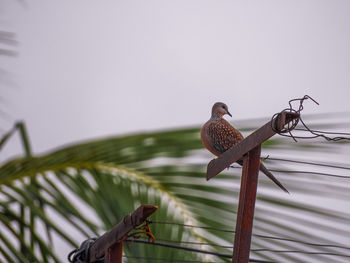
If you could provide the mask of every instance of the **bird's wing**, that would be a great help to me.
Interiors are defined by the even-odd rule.
[[[208,134],[211,140],[212,146],[214,150],[220,153],[224,152],[236,144],[243,139],[243,137],[241,133],[232,126],[225,120],[223,119],[219,119],[221,120],[216,120],[211,123],[210,124],[208,128]]]

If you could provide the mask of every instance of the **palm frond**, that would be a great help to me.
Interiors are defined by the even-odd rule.
[[[212,157],[203,149],[199,137],[199,128],[192,128],[114,137],[68,146],[41,156],[14,159],[0,166],[1,213],[0,221],[6,228],[6,235],[0,235],[1,250],[0,254],[10,262],[22,262],[20,256],[15,253],[20,242],[30,258],[44,262],[50,261],[59,262],[65,258],[57,255],[48,241],[55,235],[74,248],[86,238],[99,235],[113,226],[141,203],[158,205],[160,209],[152,217],[152,232],[161,240],[198,243],[200,247],[221,253],[232,254],[233,233],[236,216],[241,172],[240,168],[227,170],[209,182],[205,180],[206,165]],[[337,159],[347,160],[344,156],[349,149],[349,143],[317,140],[306,140],[295,143],[292,139],[276,136],[263,145],[263,154],[272,157],[265,160],[266,164],[281,180],[292,194],[287,196],[264,177],[260,176],[252,242],[252,257],[287,262],[343,262],[350,251],[341,244],[348,241],[350,211],[346,206],[349,194],[348,178],[338,178],[325,175],[329,174],[348,175],[350,167],[349,163],[331,161]],[[213,256],[207,257],[189,252],[184,253],[172,249],[131,243],[126,246],[126,255],[152,255],[162,258],[182,258],[198,260],[227,261]],[[21,203],[34,219],[20,217],[18,207]],[[307,164],[299,161],[327,162],[332,168]],[[24,228],[30,238],[24,239],[17,226]],[[148,262],[145,260],[128,258],[128,262]],[[315,127],[323,128],[327,126],[316,122]],[[222,245],[226,247],[214,247],[203,243]],[[184,226],[183,224],[206,227],[202,228]],[[155,222],[166,222],[179,224],[159,224]],[[319,254],[307,254],[302,252],[319,252]],[[284,158],[292,161],[288,162],[277,160]],[[320,244],[331,244],[334,246],[320,246]],[[241,129],[248,133],[251,129]]]

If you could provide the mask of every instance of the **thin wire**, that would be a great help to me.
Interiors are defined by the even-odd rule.
[[[218,231],[224,232],[235,233],[235,231],[231,230],[226,230],[210,227],[198,226],[186,224],[184,224],[173,222],[157,221],[149,221],[149,223],[162,224],[166,224],[182,226],[187,227],[199,228],[204,229]]]
[[[282,253],[298,253],[303,254],[320,255],[328,255],[335,256],[346,257],[350,257],[350,255],[342,254],[338,253],[324,252],[318,252],[308,251],[290,250],[283,250],[265,249],[251,249],[251,251],[258,252],[265,252]]]
[[[253,236],[270,239],[285,241],[290,242],[298,243],[306,245],[314,246],[325,247],[329,247],[345,249],[350,250],[350,247],[342,246],[338,245],[334,245],[324,244],[314,243],[303,241],[293,239],[278,237],[269,236],[257,234],[253,234]]]
[[[338,245],[334,245],[320,244],[312,243],[304,241],[300,241],[286,238],[275,237],[262,235],[257,234],[253,234],[253,236],[264,238],[279,240],[283,241],[292,242],[298,243],[306,245],[313,246],[332,248],[337,248],[350,250],[350,247],[342,246]],[[190,244],[197,245],[206,245],[215,247],[226,248],[233,248],[233,246],[228,246],[216,244],[200,242],[196,242],[177,240],[172,240],[157,238],[158,241],[160,241],[176,243]]]
[[[289,173],[296,173],[307,174],[318,175],[332,177],[346,179],[350,179],[350,176],[340,175],[327,173],[315,172],[310,171],[294,170],[282,170],[274,169],[270,169],[268,170],[272,172]],[[237,166],[230,166],[230,168],[239,169],[241,168]]]
[[[346,179],[350,179],[350,176],[345,176],[333,174],[317,172],[306,171],[296,170],[280,170],[270,169],[268,170],[272,172],[289,173],[298,173],[307,174],[318,175],[330,177],[341,178]]]
[[[295,163],[306,164],[319,166],[326,167],[342,169],[350,170],[350,167],[341,166],[328,164],[324,164],[320,163],[312,162],[301,161],[288,159],[278,158],[272,158],[268,156],[268,157],[262,159],[264,159],[278,161],[282,161]]]
[[[323,133],[327,134],[340,135],[345,135],[350,136],[350,133],[342,132],[330,132],[326,131],[312,130],[315,132]],[[307,129],[299,128],[295,128],[295,130],[304,131],[308,131]]]
[[[232,258],[232,255],[228,254],[219,253],[208,251],[200,250],[198,249],[169,244],[157,242],[150,242],[147,240],[133,240],[127,239],[124,241],[130,242],[141,243],[166,247],[183,250],[212,255],[222,257],[228,258]],[[335,256],[346,257],[350,257],[350,255],[343,254],[339,253],[325,252],[307,251],[295,250],[283,250],[267,249],[263,248],[265,249],[251,249],[251,251],[258,252],[263,252],[284,253],[297,253],[301,254],[318,255],[326,255]],[[255,259],[249,259],[249,262],[268,263],[272,263],[269,261],[267,261]]]
[[[192,248],[175,245],[163,243],[156,242],[156,241],[151,243],[146,240],[137,240],[127,239],[124,241],[129,242],[142,243],[152,245],[167,247],[171,248],[178,249],[195,252],[199,253],[208,254],[220,257],[231,258],[232,258],[232,255],[228,254],[219,253]],[[264,263],[274,263],[270,261],[269,261],[254,259],[249,259],[249,262]]]
[[[313,134],[313,135],[317,137],[321,137],[327,140],[328,141],[335,141],[346,140],[350,140],[350,138],[346,137],[339,136],[335,137],[329,137],[324,134],[330,134],[330,132],[318,131],[310,129],[301,118],[300,121],[302,123],[306,130]]]
[[[181,243],[186,244],[199,245],[210,246],[224,248],[233,248],[233,246],[227,246],[216,244],[200,242],[183,241],[181,240],[172,240],[157,238],[158,241],[160,241],[172,243]]]
[[[331,137],[324,135],[327,134],[346,135],[350,136],[350,133],[346,133],[340,132],[342,133],[324,131],[314,130],[308,127],[301,117],[300,113],[304,108],[303,104],[305,100],[310,99],[319,106],[319,103],[311,97],[306,95],[302,98],[293,99],[289,101],[289,108],[283,110],[281,113],[284,112],[299,114],[299,117],[291,121],[286,124],[287,126],[280,130],[278,130],[274,127],[271,128],[277,133],[282,136],[291,137],[296,141],[296,139],[312,139],[316,138],[321,137],[327,140],[327,141],[331,141],[350,140],[350,138],[341,136]],[[301,130],[309,132],[314,136],[297,136],[293,135],[291,131],[296,127],[299,122],[303,125],[304,129],[299,128],[296,130]],[[292,103],[297,101],[299,102],[299,106],[297,110],[293,108]],[[273,115],[271,123],[275,123],[274,122],[280,113],[277,113]]]
[[[155,245],[172,248],[185,250],[195,252],[206,254],[208,254],[221,257],[232,258],[232,255],[207,251],[202,250],[188,247],[186,247],[175,245],[165,243],[161,243],[156,241],[151,243],[146,240],[136,239],[138,240],[132,239],[126,239],[125,241],[129,242],[142,243],[148,244]]]
[[[173,259],[165,258],[148,257],[136,256],[127,256],[123,255],[123,257],[133,259],[145,259],[153,261],[157,261],[161,260],[167,262],[180,262],[197,263],[214,263],[216,262],[210,261],[211,262],[206,261],[190,260]]]
[[[325,244],[314,243],[303,241],[287,238],[270,236],[258,234],[251,234],[254,236],[262,238],[278,240],[303,244],[312,246],[329,247],[339,248],[346,249],[350,250],[350,247],[342,246],[339,245]],[[174,222],[156,221],[149,221],[149,223],[160,224],[178,225],[179,226],[197,228],[206,229],[223,232],[234,233],[236,232],[232,230],[227,230],[209,227],[198,226],[185,224],[178,223]]]

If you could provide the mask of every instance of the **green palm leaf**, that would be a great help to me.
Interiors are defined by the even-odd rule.
[[[234,230],[240,182],[241,169],[230,169],[206,183],[205,176],[206,165],[212,157],[202,148],[198,128],[185,129],[128,135],[77,144],[40,156],[14,159],[2,165],[0,169],[1,216],[0,255],[9,262],[24,262],[23,255],[32,262],[63,262],[68,251],[57,253],[50,240],[63,242],[72,249],[88,237],[97,236],[109,229],[141,204],[158,204],[159,210],[151,217],[154,222],[176,222],[181,225],[151,223],[152,231],[158,239],[187,242],[218,244],[228,246],[232,245],[235,233],[219,231],[215,229]],[[346,203],[349,197],[348,179],[336,178],[319,174],[343,172],[345,176],[349,169],[335,168],[325,171],[326,167],[276,160],[274,158],[290,158],[301,161],[322,159],[327,152],[327,160],[332,160],[331,154],[339,156],[339,150],[348,151],[349,143],[332,143],[319,140],[294,142],[289,138],[276,136],[264,144],[263,153],[272,156],[264,162],[270,169],[281,171],[275,173],[292,194],[287,196],[264,177],[260,177],[255,216],[251,257],[287,262],[345,262],[349,258],[332,255],[338,253],[350,255],[350,251],[343,247],[313,246],[298,242],[267,238],[265,236],[283,237],[308,243],[341,244],[350,231],[347,225],[350,215],[350,210],[324,204]],[[152,257],[221,262],[226,259],[156,246],[126,243],[125,256],[148,255]],[[191,244],[198,248],[232,255],[232,248]],[[331,255],[287,253],[280,250],[318,252]],[[20,216],[18,204],[24,206],[24,214],[32,217]],[[128,262],[149,262],[146,260],[128,258]],[[326,125],[318,124],[316,119],[314,127],[325,129]],[[188,225],[204,226],[209,228],[184,227],[184,223]],[[251,128],[241,129],[249,134]],[[20,244],[23,253],[17,253]],[[21,227],[27,235],[21,235]],[[264,249],[277,250],[270,253]],[[338,166],[348,164],[332,164]]]

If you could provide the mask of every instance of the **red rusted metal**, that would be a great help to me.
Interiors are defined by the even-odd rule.
[[[256,147],[249,151],[246,157],[244,157],[239,202],[237,219],[236,226],[234,246],[232,261],[234,263],[245,263],[249,262],[250,248],[254,214],[254,210],[256,197],[260,159],[261,145],[256,146]]]
[[[123,242],[119,242],[113,245],[109,248],[108,249],[106,255],[105,253],[104,263],[122,263],[122,256]]]
[[[215,159],[210,162],[207,167],[207,180],[211,179],[222,171],[230,165],[240,159],[248,152],[268,139],[273,136],[277,132],[274,130],[280,130],[289,122],[295,119],[299,118],[299,114],[295,113],[283,112],[278,115],[276,119],[270,121],[234,146]]]
[[[295,126],[291,126],[285,129],[284,126],[293,120],[298,120],[300,114],[293,112],[289,112],[283,111],[270,121],[234,146],[215,159],[210,162],[207,167],[207,180],[211,179],[233,163],[243,158],[243,166],[239,201],[235,235],[234,248],[232,259],[232,263],[248,263],[249,259],[251,239],[253,223],[255,203],[256,197],[260,160],[261,144],[272,136],[277,132],[284,132],[288,130],[292,130]]]
[[[105,256],[105,263],[106,262],[110,263],[121,262],[121,258],[122,250],[122,243],[127,236],[127,235],[131,230],[140,225],[152,214],[157,210],[158,206],[148,205],[142,205],[130,214],[125,217],[122,222],[119,223],[110,230],[97,239],[94,244],[90,247],[89,252],[89,262],[92,263]],[[106,257],[109,260],[111,257],[112,261],[106,261]],[[115,261],[113,260],[118,259],[119,261]]]

